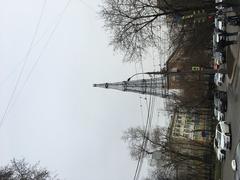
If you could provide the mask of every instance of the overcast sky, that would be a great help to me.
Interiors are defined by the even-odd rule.
[[[13,158],[24,158],[31,163],[39,161],[42,166],[47,167],[50,171],[57,172],[60,178],[71,180],[132,180],[136,166],[136,162],[131,160],[127,147],[121,140],[122,132],[129,127],[138,125],[143,126],[146,118],[146,110],[145,101],[139,95],[91,87],[95,83],[110,82],[126,80],[130,76],[136,72],[134,63],[130,64],[122,63],[121,55],[113,52],[112,47],[108,46],[109,40],[109,34],[104,31],[102,21],[98,15],[100,0],[85,1],[77,0],[20,0],[1,1],[0,12],[0,118],[0,165],[5,165]],[[144,60],[144,70],[151,70],[155,68],[153,58]],[[155,115],[154,123],[165,124],[163,116]],[[161,111],[160,101],[157,101],[156,114]],[[43,15],[41,21],[38,20],[43,8]],[[37,23],[40,22],[39,27],[36,32]],[[143,109],[143,119],[140,113]],[[155,59],[155,65],[159,62]],[[137,66],[137,70],[141,69]]]

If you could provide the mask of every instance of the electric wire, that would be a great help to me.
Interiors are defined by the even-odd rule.
[[[41,58],[48,46],[51,41],[51,40],[53,37],[53,36],[57,29],[63,17],[63,15],[64,15],[72,0],[68,0],[68,1],[64,7],[62,11],[59,15],[59,17],[58,21],[53,28],[45,44],[36,60],[32,66],[30,70],[25,79],[21,88],[16,96],[16,98],[19,97],[22,91],[26,85],[30,78],[32,74],[36,68]]]
[[[12,72],[11,70],[1,82],[0,80],[0,87],[7,82],[7,81],[13,74],[17,73],[17,68],[19,68],[19,67],[24,61],[27,57],[27,53],[14,67],[12,70]],[[33,43],[33,45],[32,49],[36,47],[45,37],[49,32],[51,29],[48,27],[47,27],[44,32],[40,35],[40,38]],[[52,23],[50,23],[52,27],[53,24],[53,27],[57,25],[55,24],[58,24],[60,14],[56,17],[58,18],[54,19]]]
[[[95,9],[83,0],[78,0],[81,2],[83,2],[81,3],[85,5],[85,7],[86,7],[93,12],[94,12],[94,15],[96,13]]]
[[[149,103],[148,110],[147,120],[144,132],[143,140],[141,148],[144,149],[146,149],[148,142],[147,138],[145,138],[149,136],[149,131],[151,128],[152,122],[154,111],[155,105],[155,101],[156,97],[152,95],[154,92],[153,88],[151,88],[151,92],[149,99]],[[134,176],[134,180],[138,180],[140,176],[141,171],[143,163],[144,157],[145,152],[143,151],[142,151],[139,157],[137,165]],[[150,86],[152,87],[153,84],[155,79],[155,76],[154,76],[151,81],[151,85]]]
[[[47,0],[44,0],[43,3],[40,14],[37,24],[35,28],[34,34],[27,52],[25,61],[24,61],[19,74],[18,76],[12,92],[9,99],[6,107],[0,120],[0,128],[2,127],[3,123],[6,118],[8,112],[11,104],[12,102],[18,87],[27,63],[28,58],[32,50],[35,39],[38,33],[39,29],[42,19],[44,12],[44,10],[46,6]]]
[[[150,95],[149,102],[149,106],[147,100],[147,96],[145,95],[146,102],[146,106],[148,110],[147,114],[147,118],[144,132],[144,136],[141,147],[142,148],[146,147],[147,144],[146,139],[146,134],[148,130],[149,123],[151,116],[150,117],[151,109],[152,95]],[[143,162],[143,160],[144,152],[142,151],[138,159],[137,165],[135,171],[133,179],[136,180],[139,178]],[[140,64],[141,72],[144,73],[143,63],[142,61],[142,57],[141,55]],[[144,74],[142,74],[142,78],[144,79]],[[135,62],[135,66],[136,68],[136,64]],[[137,74],[137,71],[135,68],[136,72]]]
[[[140,165],[141,167],[142,157],[142,152],[139,156],[137,164],[134,175],[134,178],[132,179],[136,180],[139,175],[138,174]],[[150,103],[149,105],[147,119],[144,132],[144,134],[143,138],[144,136],[141,147],[143,147],[145,143],[145,135],[148,127],[149,121],[150,106]],[[151,101],[151,96],[150,99]],[[150,100],[149,102],[151,102]]]
[[[63,10],[61,13],[61,15],[58,22],[56,23],[54,27],[43,48],[36,60],[31,68],[31,69],[25,80],[24,85],[26,84],[34,70],[39,62],[43,54],[50,42],[60,23],[62,19],[64,14],[66,11],[72,0],[68,0],[68,1]]]
[[[153,99],[152,95],[150,95],[149,102],[147,118],[147,121],[145,127],[142,145],[141,148],[144,149],[148,146],[147,145],[148,142],[146,138],[149,133],[149,124],[151,124],[152,118],[152,97]],[[145,152],[143,151],[142,151],[139,157],[135,172],[134,177],[133,179],[136,180],[140,179],[139,178],[142,166]]]
[[[143,96],[139,95],[139,100],[140,108],[141,118],[142,126],[144,126],[145,122],[144,124],[143,111],[142,98],[142,97]],[[135,61],[134,66],[135,64],[134,68],[135,66],[135,73],[137,74],[138,73],[137,69],[137,65]]]

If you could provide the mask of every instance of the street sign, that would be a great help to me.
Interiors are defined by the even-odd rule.
[[[200,71],[202,69],[198,66],[192,66],[192,71]]]

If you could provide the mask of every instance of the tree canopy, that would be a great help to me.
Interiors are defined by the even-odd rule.
[[[27,162],[26,161],[25,159],[21,159],[19,160],[13,159],[9,164],[5,166],[0,168],[0,179],[7,180],[58,180],[57,176],[55,175],[51,175],[51,173],[45,168],[39,167],[39,163],[36,163],[32,165]]]
[[[127,61],[133,61],[139,59],[146,50],[151,47],[159,48],[161,40],[161,31],[162,27],[165,22],[166,18],[172,21],[194,10],[205,9],[212,9],[212,4],[205,5],[202,1],[198,0],[192,0],[191,2],[184,0],[117,0],[104,0],[103,5],[101,11],[101,15],[105,21],[105,27],[110,31],[112,35],[110,44],[114,46],[115,50],[119,50],[125,53],[124,60]]]

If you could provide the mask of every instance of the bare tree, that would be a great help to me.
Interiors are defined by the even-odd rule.
[[[117,50],[123,51],[125,55],[123,60],[130,61],[137,60],[144,53],[147,48],[151,47],[155,47],[159,48],[161,40],[161,34],[160,34],[163,24],[165,24],[165,18],[167,17],[172,20],[177,16],[180,17],[187,13],[190,11],[202,9],[212,9],[213,6],[207,6],[203,4],[201,0],[192,0],[191,2],[184,0],[178,0],[180,1],[172,0],[132,0],[105,0],[102,7],[101,15],[105,21],[105,27],[110,31],[112,35],[111,39],[111,45]]]
[[[44,168],[39,167],[39,163],[37,163],[33,165],[30,164],[24,159],[19,160],[13,159],[10,164],[0,168],[0,180],[56,180],[58,179],[56,175],[54,175],[52,176],[48,170]]]
[[[170,170],[171,171],[179,167],[183,167],[186,172],[186,176],[191,177],[195,176],[200,172],[205,172],[197,179],[204,179],[207,175],[204,173],[208,173],[212,170],[212,166],[210,162],[213,151],[212,145],[207,144],[203,144],[199,142],[190,139],[182,138],[175,138],[169,137],[165,128],[157,127],[146,135],[144,132],[144,130],[139,127],[135,128],[130,128],[124,132],[123,139],[128,143],[131,157],[134,159],[142,158],[141,154],[144,153],[144,158],[150,158],[156,151],[159,159],[155,160],[160,162],[157,163],[158,173],[156,170],[153,178],[153,176],[147,178],[154,179],[163,179],[170,178],[160,173],[163,169],[166,173]],[[142,146],[143,138],[148,142],[147,146]],[[161,167],[158,165],[161,164]]]
[[[171,180],[175,179],[175,170],[172,168],[166,168],[162,166],[160,167],[155,167],[149,171],[149,173],[148,177],[143,180]]]
[[[188,160],[194,160],[204,162],[204,158],[194,153],[193,154],[189,153],[190,151],[193,152],[193,151],[201,153],[207,151],[205,150],[212,152],[212,149],[207,145],[202,144],[190,139],[171,139],[167,133],[167,128],[158,127],[154,128],[151,132],[146,135],[143,129],[139,127],[134,128],[130,128],[125,131],[122,137],[123,140],[128,143],[131,157],[136,160],[141,156],[142,152],[144,152],[145,157],[150,157],[156,151],[162,152],[162,157],[163,161],[167,161],[169,165],[176,164],[176,163]],[[146,146],[141,145],[144,139],[148,142]]]

